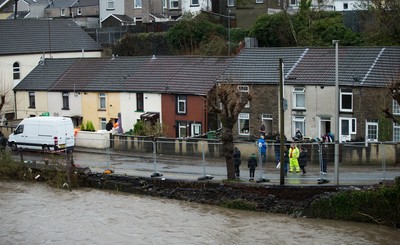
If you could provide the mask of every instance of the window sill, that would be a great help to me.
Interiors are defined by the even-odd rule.
[[[293,108],[292,111],[306,111],[306,109],[304,108]]]
[[[28,107],[28,109],[36,109],[36,107]]]
[[[144,110],[137,110],[134,112],[144,112]]]
[[[70,110],[70,108],[63,108],[60,110]]]
[[[106,109],[104,108],[99,108],[98,111],[106,111]]]
[[[107,8],[106,11],[114,11],[116,9],[114,8]]]

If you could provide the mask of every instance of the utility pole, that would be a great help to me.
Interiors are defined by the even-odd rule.
[[[338,48],[339,40],[333,40],[332,43],[335,47],[335,99],[336,97],[335,104],[336,105],[335,112],[335,133],[334,133],[336,140],[335,138],[334,153],[334,177],[335,185],[339,185],[339,139],[340,135],[339,130],[339,116],[340,106],[339,101],[340,94],[339,94],[338,63]]]
[[[284,108],[283,87],[283,60],[281,57],[279,60],[279,73],[280,87],[279,85],[280,91],[279,90],[280,98],[280,112],[279,110],[280,116],[280,185],[284,185],[285,164],[284,155]]]

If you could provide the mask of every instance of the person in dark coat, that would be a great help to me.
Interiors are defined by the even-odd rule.
[[[258,161],[256,156],[255,153],[251,153],[253,154],[249,157],[248,162],[248,166],[250,173],[250,179],[248,180],[253,181],[254,181],[255,170],[258,165]]]
[[[241,154],[240,150],[236,147],[234,147],[233,158],[234,162],[235,170],[236,177],[240,177],[240,172],[241,158]]]
[[[111,119],[110,119],[108,123],[106,125],[106,129],[107,131],[111,131],[113,127],[113,123]]]
[[[303,174],[306,174],[305,166],[307,166],[307,149],[303,147],[300,148],[299,163],[300,169],[301,169]]]
[[[274,146],[275,154],[276,162],[277,166],[280,162],[280,137],[278,136],[276,136],[276,140]]]

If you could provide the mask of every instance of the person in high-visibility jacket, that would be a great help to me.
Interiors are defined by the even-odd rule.
[[[300,172],[299,162],[298,164],[299,153],[300,155],[299,149],[298,149],[296,144],[292,143],[290,148],[289,149],[289,158],[290,163],[289,172],[297,171],[295,172],[298,173]]]

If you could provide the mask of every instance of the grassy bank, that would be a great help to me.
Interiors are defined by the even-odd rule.
[[[385,225],[400,228],[400,177],[397,177],[392,185],[383,185],[371,188],[367,190],[348,190],[320,197],[313,201],[308,209],[304,210],[306,215],[312,217],[363,222],[376,223],[380,225]]]

